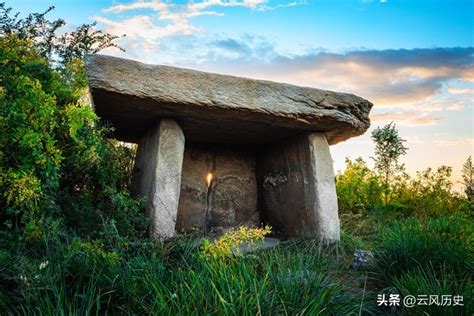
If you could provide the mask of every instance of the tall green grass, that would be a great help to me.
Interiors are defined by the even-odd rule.
[[[334,248],[324,248],[311,241],[296,241],[285,243],[276,248],[260,252],[228,258],[207,259],[200,254],[200,249],[192,238],[179,238],[170,242],[162,243],[153,242],[129,243],[123,241],[112,248],[100,242],[75,240],[58,244],[53,248],[44,248],[44,253],[36,259],[24,257],[20,261],[17,255],[25,252],[24,248],[15,253],[3,253],[0,274],[2,284],[0,298],[0,314],[56,315],[122,314],[189,315],[293,315],[297,314],[316,315],[350,315],[366,309],[358,295],[348,293],[338,282],[338,254]],[[48,264],[42,269],[38,268],[47,258]]]
[[[473,278],[473,238],[474,232],[472,222],[466,214],[456,214],[448,217],[429,218],[423,221],[419,219],[408,219],[396,222],[383,234],[375,256],[376,260],[374,269],[379,280],[385,289],[380,292],[401,294],[402,298],[407,295],[461,295],[464,299],[464,307],[442,307],[434,305],[428,306],[418,306],[414,308],[398,308],[392,312],[410,315],[471,315],[474,311],[472,300],[474,295]]]
[[[473,271],[473,229],[472,222],[465,216],[459,214],[449,217],[442,217],[423,221],[419,219],[411,219],[395,222],[381,237],[381,241],[377,253],[377,267],[380,273],[389,279],[400,276],[404,273],[417,268],[425,268],[432,267],[437,271],[442,268],[446,267],[456,275],[460,277]]]
[[[459,278],[451,272],[448,272],[449,268],[445,267],[438,269],[431,267],[418,267],[400,276],[393,279],[393,288],[403,297],[410,295],[416,296],[423,295],[435,295],[440,299],[442,295],[463,296],[463,306],[439,306],[435,305],[421,306],[417,306],[413,308],[403,310],[404,313],[412,315],[471,315],[474,308],[472,301],[473,295],[473,288],[472,277],[467,276]]]
[[[349,266],[354,249],[367,249],[366,239],[344,232],[340,245],[323,245],[311,240],[297,239],[281,243],[278,247],[244,255],[216,257],[203,256],[199,243],[193,237],[181,237],[165,242],[142,239],[127,240],[111,230],[99,240],[72,239],[55,233],[53,227],[39,245],[24,241],[2,243],[0,254],[0,314],[51,315],[132,314],[177,315],[335,315],[390,314],[469,315],[474,311],[472,304],[473,231],[470,219],[466,214],[422,220],[418,219],[396,220],[388,227],[378,229],[378,234],[370,244],[376,260],[368,272],[352,271]],[[383,309],[376,306],[376,296],[383,293],[397,293],[401,295],[463,295],[465,307],[428,307]]]

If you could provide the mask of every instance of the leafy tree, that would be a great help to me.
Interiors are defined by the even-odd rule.
[[[0,36],[16,35],[21,40],[29,40],[33,42],[38,53],[44,58],[49,61],[58,62],[64,65],[76,59],[82,59],[87,54],[91,54],[96,53],[106,48],[113,47],[117,48],[123,51],[124,50],[113,41],[120,37],[95,29],[96,23],[84,24],[80,26],[72,32],[66,32],[61,35],[58,34],[58,30],[67,24],[62,18],[50,22],[45,16],[55,8],[52,6],[42,13],[34,13],[30,14],[24,19],[19,18],[19,13],[11,15],[11,8],[7,8],[5,3],[0,3]]]
[[[417,172],[416,177],[410,182],[408,191],[405,196],[405,204],[410,205],[414,212],[415,212],[419,215],[439,215],[444,212],[449,213],[456,210],[458,205],[458,200],[452,191],[452,181],[450,180],[452,173],[452,168],[448,166],[441,166],[435,170],[428,168],[425,170]]]
[[[10,10],[0,3],[0,62],[2,69],[0,76],[0,230],[7,228],[22,235],[27,239],[39,239],[44,232],[43,224],[51,219],[61,219],[69,229],[84,235],[93,235],[98,233],[104,221],[117,226],[119,233],[131,235],[144,230],[144,220],[139,211],[140,201],[130,198],[128,194],[128,176],[125,171],[129,166],[130,148],[119,146],[117,141],[106,138],[113,130],[101,124],[84,97],[87,87],[83,63],[79,58],[98,49],[116,45],[109,42],[115,38],[101,32],[89,33],[87,24],[67,35],[57,37],[56,30],[65,23],[60,20],[51,22],[44,17],[51,9],[41,14],[30,14],[24,19],[18,19],[18,14],[9,17]]]
[[[372,133],[371,137],[375,144],[375,157],[371,157],[375,160],[375,168],[382,180],[384,191],[384,201],[387,206],[390,192],[390,182],[395,175],[400,171],[404,170],[404,165],[399,165],[399,159],[401,156],[406,154],[408,148],[404,146],[404,141],[398,134],[395,124],[392,122],[381,128],[377,127]]]
[[[469,201],[473,201],[474,197],[474,181],[473,176],[474,172],[474,168],[471,155],[469,156],[464,164],[463,163],[462,172],[463,184],[465,187],[464,191]]]

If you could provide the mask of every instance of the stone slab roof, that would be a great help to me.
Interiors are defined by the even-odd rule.
[[[110,121],[116,129],[115,138],[125,141],[136,143],[149,127],[162,117],[172,118],[178,121],[188,141],[234,144],[256,145],[275,141],[304,132],[312,131],[325,133],[329,143],[334,144],[364,133],[370,126],[369,114],[373,103],[355,95],[268,81],[251,79],[159,65],[150,65],[131,60],[102,55],[88,55],[86,59],[86,70],[95,111],[103,120]]]

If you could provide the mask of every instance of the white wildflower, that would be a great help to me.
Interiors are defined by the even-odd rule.
[[[25,274],[21,274],[23,275],[19,275],[21,276],[19,277],[21,281],[22,281],[27,285],[29,285],[28,280],[28,279]]]
[[[44,260],[46,261],[41,262],[39,266],[39,270],[43,270],[49,263],[49,262],[48,260]]]

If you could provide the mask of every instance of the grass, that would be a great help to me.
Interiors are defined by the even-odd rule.
[[[474,232],[471,219],[464,214],[455,214],[450,216],[427,219],[423,221],[419,219],[408,219],[395,222],[381,238],[381,242],[375,254],[376,261],[374,268],[378,281],[387,287],[379,291],[383,293],[397,293],[404,297],[408,295],[418,296],[423,295],[458,295],[464,298],[463,306],[416,306],[412,308],[399,309],[395,312],[408,315],[471,315],[474,310],[472,299],[474,294],[473,279],[473,240]]]
[[[133,245],[124,243],[121,250],[116,244],[113,250],[98,242],[75,240],[58,244],[53,249],[50,244],[40,260],[33,260],[25,258],[12,265],[14,255],[3,252],[1,276],[3,282],[0,314],[73,314],[122,313],[172,315],[237,315],[273,314],[343,315],[357,314],[361,308],[359,294],[349,294],[338,282],[339,267],[334,265],[339,254],[335,247],[322,248],[312,240],[296,240],[267,251],[232,257],[227,256],[214,258],[205,256],[192,238],[179,238],[163,243],[152,242]],[[42,269],[38,268],[47,258],[48,264]],[[23,248],[19,253],[27,251]]]
[[[191,237],[181,237],[165,242],[146,240],[131,241],[114,235],[102,240],[59,239],[52,233],[36,246],[24,242],[0,251],[0,314],[56,315],[123,314],[186,315],[332,315],[391,314],[470,315],[474,309],[469,299],[473,297],[472,266],[472,225],[468,216],[456,215],[422,221],[418,219],[395,220],[384,228],[378,227],[370,233],[362,231],[359,235],[345,227],[339,245],[322,246],[311,240],[297,239],[285,242],[274,248],[245,255],[205,256],[202,247]],[[464,295],[464,306],[456,308],[431,306],[412,309],[376,307],[376,296],[381,293],[397,293],[401,295],[440,294]],[[375,264],[367,271],[352,271],[349,267],[353,250],[371,248],[375,255]]]
[[[457,215],[451,217],[435,219],[430,219],[424,222],[418,219],[410,219],[397,222],[382,236],[380,246],[377,252],[379,273],[390,279],[401,275],[416,268],[432,268],[436,270],[447,267],[456,275],[461,277],[472,269],[472,254],[473,250],[472,245],[469,241],[473,236],[472,225],[464,216]]]
[[[440,270],[432,266],[422,268],[420,267],[415,268],[393,279],[393,285],[395,292],[400,293],[402,296],[411,295],[417,296],[422,295],[434,295],[440,298],[444,295],[458,295],[464,298],[463,306],[450,306],[442,307],[434,305],[428,306],[421,306],[403,310],[404,313],[412,315],[436,315],[440,314],[445,315],[469,315],[468,310],[473,311],[472,300],[473,291],[472,284],[472,277],[465,276],[461,278],[449,271],[449,267],[445,265]]]

